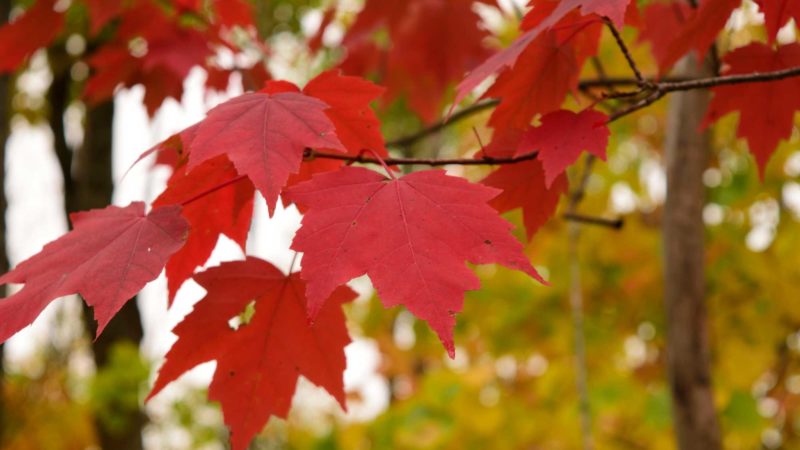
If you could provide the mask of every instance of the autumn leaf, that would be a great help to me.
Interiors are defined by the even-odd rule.
[[[800,3],[794,0],[756,0],[756,1],[764,15],[768,39],[770,44],[774,42],[780,29],[787,24],[789,20],[794,19],[796,23],[800,23]]]
[[[677,30],[673,29],[664,29],[664,32],[669,33],[672,38],[671,42],[661,54],[658,60],[660,71],[665,74],[681,57],[693,50],[699,60],[703,60],[705,56],[714,44],[720,32],[725,26],[734,10],[741,5],[741,0],[707,0],[700,2],[699,8],[686,21],[682,27]],[[668,18],[664,20],[672,20]]]
[[[545,177],[541,162],[536,159],[515,164],[502,166],[480,182],[484,185],[502,190],[501,194],[491,200],[489,204],[501,213],[521,208],[527,237],[530,241],[539,228],[549,221],[555,212],[562,194],[566,193],[568,189],[568,182],[565,174],[559,175],[549,187],[545,182]]]
[[[537,20],[535,25],[519,37],[507,48],[495,54],[473,70],[457,85],[453,108],[483,81],[490,76],[499,72],[503,69],[515,67],[521,54],[544,32],[553,27],[570,13],[577,8],[581,15],[595,14],[608,17],[619,27],[623,27],[626,10],[630,2],[629,0],[563,0],[555,6],[550,1],[532,0],[531,4],[535,6],[534,10],[530,14],[538,14],[535,8],[538,7],[547,8],[550,14]]]
[[[650,42],[653,54],[663,73],[675,62],[672,58],[670,46],[677,36],[675,30],[681,29],[694,12],[689,2],[672,2],[670,3],[652,3],[647,5],[644,10],[644,22],[639,35],[639,42]]]
[[[705,125],[715,122],[721,117],[732,112],[739,112],[738,136],[747,140],[751,152],[755,158],[761,175],[763,176],[767,163],[781,140],[790,137],[794,124],[794,114],[800,107],[800,78],[789,78],[765,83],[749,83],[716,87],[711,90],[714,94],[705,119]],[[724,60],[729,69],[726,73],[731,75],[774,71],[800,66],[800,44],[795,43],[781,46],[776,49],[760,43],[753,43],[727,54]]]
[[[101,333],[110,320],[129,299],[136,295],[145,284],[158,276],[169,258],[183,246],[188,228],[186,221],[181,216],[181,208],[177,206],[159,207],[146,214],[144,202],[135,202],[126,207],[110,206],[104,209],[72,214],[73,231],[48,244],[37,254],[19,264],[16,268],[0,277],[0,284],[25,283],[23,289],[0,302],[0,342],[4,341],[29,324],[56,298],[79,293],[89,306],[94,307],[94,314],[98,323],[97,336]]]
[[[537,150],[544,169],[546,185],[551,188],[556,178],[563,174],[567,167],[574,163],[584,150],[603,160],[606,160],[606,150],[610,133],[607,126],[608,117],[602,113],[590,109],[576,113],[566,110],[557,111],[546,115],[542,118],[540,126],[530,128],[523,136],[516,154],[523,155]]]
[[[297,274],[285,275],[268,262],[250,256],[245,261],[227,262],[198,274],[194,278],[206,291],[206,295],[173,331],[179,338],[167,354],[148,399],[156,395],[168,384],[193,367],[208,361],[217,361],[216,369],[209,388],[209,399],[220,402],[225,421],[231,431],[230,438],[233,450],[244,450],[251,440],[264,426],[272,415],[286,418],[300,375],[325,389],[345,408],[343,377],[345,366],[344,347],[350,342],[341,305],[354,299],[356,294],[347,287],[340,287],[332,292],[326,304],[318,313],[313,326],[307,319],[304,291],[306,285]],[[248,307],[255,309],[251,316],[233,328],[228,322],[244,315]]]
[[[466,71],[474,67],[492,53],[484,41],[489,35],[481,25],[481,18],[473,9],[473,4],[480,3],[497,6],[495,0],[411,0],[399,2],[391,2],[383,0],[369,0],[343,39],[343,46],[348,49],[347,57],[341,65],[345,73],[365,76],[377,72],[387,89],[385,100],[389,101],[405,96],[410,107],[426,122],[430,122],[440,114],[444,95],[451,84],[459,80]],[[385,31],[391,45],[380,44],[376,36]]]
[[[336,287],[363,274],[369,275],[384,305],[390,307],[402,304],[418,317],[428,322],[437,333],[451,357],[455,355],[452,332],[455,323],[454,314],[462,309],[464,291],[479,289],[479,279],[464,265],[467,261],[477,264],[498,263],[524,272],[536,279],[542,281],[522,251],[522,245],[509,233],[513,226],[505,221],[486,203],[500,192],[435,170],[416,172],[397,179],[389,179],[379,173],[363,168],[345,167],[337,171],[318,174],[312,180],[290,188],[286,196],[308,210],[291,248],[304,253],[302,275],[308,283],[307,296],[312,319]]]
[[[222,155],[207,161],[190,171],[185,167],[180,167],[170,179],[165,190],[153,203],[154,207],[185,204],[182,209],[182,214],[189,224],[190,230],[185,245],[171,257],[166,266],[169,299],[171,303],[181,285],[192,276],[195,270],[207,261],[215,247],[220,236],[225,235],[237,244],[244,252],[253,212],[254,188],[248,180],[240,180],[230,185],[225,184],[237,178],[238,174],[231,162]],[[224,188],[215,190],[219,185]]]
[[[13,71],[19,68],[33,52],[52,43],[61,32],[65,23],[63,14],[54,10],[55,0],[39,0],[17,19],[10,23],[0,27],[0,73]]]
[[[209,111],[207,118],[200,123],[190,149],[188,168],[193,169],[205,161],[226,153],[240,174],[248,176],[267,201],[270,213],[274,212],[279,194],[292,173],[297,173],[300,168],[305,148],[326,148],[344,152],[345,148],[336,136],[334,125],[324,112],[329,106],[319,100],[299,93],[283,92],[278,94],[248,93],[230,100]]]

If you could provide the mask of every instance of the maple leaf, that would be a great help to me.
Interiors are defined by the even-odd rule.
[[[767,164],[781,139],[789,138],[793,128],[795,112],[800,108],[800,78],[789,78],[766,83],[749,83],[716,87],[712,89],[713,97],[704,121],[704,127],[728,113],[738,111],[740,115],[737,135],[747,140],[751,152],[755,158],[762,178]],[[725,74],[743,74],[775,71],[800,66],[800,44],[796,43],[780,46],[775,50],[769,46],[759,43],[753,43],[726,54],[724,61],[729,68]]]
[[[298,173],[305,148],[326,148],[344,152],[345,148],[336,136],[334,125],[324,112],[329,106],[317,99],[295,92],[284,92],[276,94],[248,93],[232,99],[212,109],[205,120],[200,123],[190,149],[188,166],[190,170],[207,160],[226,153],[240,174],[247,175],[267,201],[271,215],[274,211],[278,197],[291,173]]]
[[[492,113],[488,124],[495,128],[525,128],[536,114],[545,113],[558,109],[564,101],[566,94],[578,84],[580,71],[585,59],[578,56],[572,44],[560,42],[555,32],[548,31],[535,40],[520,56],[519,63],[512,69],[504,71],[485,94],[483,98],[500,98],[501,102]],[[595,27],[595,47],[600,35],[600,27]]]
[[[91,34],[96,35],[105,25],[122,12],[124,6],[122,0],[84,0],[88,8]]]
[[[345,408],[343,377],[345,366],[344,347],[350,342],[341,305],[355,298],[356,294],[347,287],[340,287],[334,291],[326,304],[319,312],[313,326],[307,319],[304,294],[305,284],[297,273],[286,276],[268,262],[250,256],[244,261],[227,262],[198,274],[194,278],[208,293],[173,331],[178,339],[167,354],[148,399],[159,393],[166,385],[197,365],[216,360],[217,366],[209,388],[209,399],[220,402],[225,421],[231,431],[230,439],[233,450],[244,449],[272,416],[286,417],[300,374],[326,390]],[[234,329],[229,324],[229,320],[240,316],[251,303],[255,310],[250,320]]]
[[[644,11],[644,23],[641,29],[638,40],[642,42],[651,42],[652,52],[662,72],[669,68],[674,62],[669,59],[673,57],[670,53],[670,46],[675,39],[676,31],[682,28],[694,11],[688,2],[674,2],[670,3],[654,3],[647,5]]]
[[[708,51],[714,44],[719,34],[724,28],[734,10],[741,5],[742,0],[703,0],[695,12],[680,29],[664,30],[674,38],[661,55],[658,61],[661,72],[665,73],[682,57],[692,50],[697,54],[698,60],[703,60]]]
[[[481,18],[472,8],[474,0],[412,0],[400,2],[388,2],[384,0],[369,0],[344,38],[343,45],[349,51],[342,67],[346,73],[366,75],[377,71],[387,89],[386,102],[405,95],[411,108],[426,122],[432,121],[439,113],[446,89],[466,72],[492,53],[483,43],[489,35],[480,25]],[[385,29],[390,41],[389,45],[380,46],[375,36]],[[495,0],[480,0],[481,4],[496,5]]]
[[[156,208],[146,215],[144,202],[135,202],[124,208],[113,206],[102,209],[72,214],[73,231],[48,244],[37,254],[19,264],[16,268],[0,277],[0,284],[25,283],[23,289],[0,302],[0,342],[4,341],[33,321],[47,305],[57,298],[73,294],[80,294],[89,306],[94,307],[98,336],[118,310],[147,283],[158,276],[169,257],[182,247],[188,226],[180,214],[180,207],[172,206]]]
[[[552,12],[548,15],[537,19],[534,26],[519,37],[507,48],[495,54],[473,70],[456,86],[456,97],[451,110],[485,79],[505,68],[511,68],[515,67],[520,56],[530,44],[545,31],[553,27],[577,8],[581,15],[595,14],[608,17],[619,27],[623,26],[626,13],[630,0],[563,0],[556,5],[551,2],[539,0],[534,0],[530,3],[537,7],[543,7]],[[530,14],[540,14],[534,9]]]
[[[455,355],[452,333],[455,322],[454,315],[462,309],[464,291],[480,288],[479,279],[465,266],[467,261],[477,264],[498,263],[524,272],[542,281],[523,253],[522,245],[509,233],[513,226],[504,220],[486,203],[501,192],[491,188],[446,175],[444,171],[435,170],[415,172],[398,179],[389,179],[378,173],[364,168],[344,167],[337,171],[315,175],[313,179],[290,188],[286,196],[307,210],[291,248],[304,253],[302,276],[308,283],[307,296],[312,319],[336,286],[364,274],[368,274],[386,308],[403,304],[416,316],[428,322],[437,333],[451,357]]]
[[[253,6],[251,2],[244,0],[214,0],[213,3],[215,12],[219,23],[226,27],[232,27],[238,25],[244,27],[249,27],[255,25],[253,14]]]
[[[524,134],[516,155],[523,155],[538,150],[545,174],[546,187],[551,188],[554,182],[566,169],[570,165],[576,161],[584,149],[602,160],[606,160],[606,150],[610,133],[607,127],[608,118],[605,114],[590,109],[576,113],[566,110],[560,110],[543,116],[539,127],[532,127]]]
[[[63,14],[54,10],[55,0],[39,0],[13,22],[0,27],[0,73],[14,71],[34,52],[40,48],[50,45],[61,32],[65,23]]]
[[[779,31],[792,17],[796,23],[800,23],[800,4],[795,0],[755,0],[764,14],[768,40],[770,44],[774,43],[777,35]]]
[[[185,167],[179,168],[170,179],[164,192],[154,201],[153,206],[178,205],[190,201],[182,207],[182,214],[189,224],[190,230],[185,245],[165,264],[170,304],[181,285],[192,276],[196,268],[201,266],[207,261],[215,247],[220,235],[225,235],[235,242],[244,252],[253,212],[254,188],[250,182],[245,179],[228,186],[225,183],[237,178],[238,174],[226,156],[222,155],[205,162],[189,172]],[[215,190],[219,185],[224,188]]]
[[[117,34],[114,39],[89,57],[88,61],[94,72],[87,82],[82,95],[91,105],[110,99],[119,85],[130,87],[141,83],[145,88],[144,102],[150,116],[154,115],[166,98],[181,99],[183,92],[183,81],[194,66],[203,66],[211,53],[210,42],[201,32],[181,26],[177,17],[167,15],[161,7],[149,1],[136,3],[122,14]],[[142,39],[147,43],[147,51],[141,58],[131,54],[130,41],[135,38]]]

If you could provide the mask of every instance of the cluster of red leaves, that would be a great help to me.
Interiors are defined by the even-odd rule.
[[[193,66],[204,68],[209,72],[208,85],[209,89],[224,90],[234,69],[224,69],[215,65],[212,58],[218,48],[235,49],[228,39],[228,32],[234,25],[254,30],[252,6],[245,0],[214,0],[208,10],[200,0],[179,0],[170,5],[152,0],[85,0],[73,3],[72,8],[86,10],[88,32],[84,33],[92,43],[97,42],[102,45],[90,45],[86,59],[93,72],[85,86],[83,97],[90,105],[110,99],[118,87],[142,84],[145,88],[145,105],[152,116],[167,98],[181,99],[183,92],[183,83]],[[18,69],[32,53],[40,48],[52,45],[65,31],[65,17],[69,11],[54,10],[58,6],[54,0],[41,0],[10,24],[0,29],[0,73]],[[268,78],[268,74],[261,64],[242,71],[257,86]],[[187,15],[194,19],[191,26],[186,24]]]
[[[662,74],[688,52],[705,55],[740,0],[704,0],[696,10],[677,2],[654,2],[640,14],[631,0],[532,0],[520,27],[523,34],[506,49],[491,55],[474,4],[496,5],[494,0],[414,0],[403,2],[369,0],[343,40],[348,53],[340,68],[356,75],[378,74],[386,88],[336,70],[321,73],[302,88],[285,81],[258,82],[264,88],[232,99],[210,110],[206,119],[165,140],[142,156],[157,153],[157,163],[172,166],[174,174],[148,214],[142,202],[73,215],[73,230],[0,278],[0,283],[24,283],[23,289],[0,302],[0,342],[32,322],[50,302],[64,295],[79,294],[94,308],[100,331],[128,299],[165,269],[171,301],[182,284],[192,277],[207,293],[174,331],[179,338],[162,366],[151,397],[192,367],[211,360],[218,363],[208,396],[221,404],[234,449],[243,449],[272,415],[285,417],[300,374],[326,389],[344,406],[344,348],[349,341],[342,306],[356,296],[345,284],[360,275],[368,275],[386,307],[402,305],[431,326],[453,357],[453,328],[466,291],[479,288],[479,280],[466,264],[496,263],[521,271],[543,283],[500,213],[521,208],[528,240],[554,213],[568,186],[566,170],[584,150],[604,160],[609,137],[609,117],[590,106],[576,112],[561,108],[567,96],[577,89],[583,63],[597,54],[603,26],[637,26],[641,40],[650,42]],[[211,86],[226,86],[228,72],[208,65],[216,46],[228,47],[224,30],[234,25],[253,27],[250,8],[245,0],[176,0],[166,8],[149,0],[115,1],[86,0],[92,35],[110,30],[111,38],[88,58],[95,71],[84,92],[89,101],[107,100],[119,85],[144,84],[151,113],[167,97],[180,98],[183,80],[192,66],[206,67]],[[436,169],[403,176],[343,165],[342,160],[306,158],[308,148],[355,157],[367,152],[381,159],[389,156],[372,103],[404,97],[425,121],[437,116],[454,82],[473,69],[456,88],[456,105],[490,75],[498,75],[483,96],[500,100],[489,119],[494,138],[476,157],[537,157],[497,168],[478,185]],[[707,123],[735,110],[741,113],[739,129],[763,169],[778,142],[791,133],[793,113],[800,108],[800,81],[790,80],[715,88]],[[285,275],[267,262],[251,257],[195,273],[208,259],[222,234],[245,249],[257,189],[273,214],[279,198],[305,213],[291,248],[304,254],[302,272]],[[766,18],[769,44],[751,44],[723,56],[725,73],[744,74],[800,66],[800,45],[774,46],[778,28],[800,14],[793,0],[758,0]],[[0,32],[1,70],[14,70],[38,47],[49,45],[63,30],[65,19],[52,0],[41,0]],[[186,14],[204,18],[200,27],[185,27],[180,20]],[[148,48],[142,56],[131,53],[131,44],[142,39]],[[35,38],[13,47],[7,43],[28,33]],[[321,32],[310,41],[311,48],[321,47]],[[328,25],[336,15],[332,8],[322,20]],[[38,23],[47,24],[47,33],[35,32]]]

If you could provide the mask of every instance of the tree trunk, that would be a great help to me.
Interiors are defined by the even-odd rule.
[[[50,49],[49,55],[54,78],[47,98],[51,107],[50,124],[54,134],[54,147],[64,180],[64,204],[66,213],[107,207],[111,202],[113,193],[112,153],[114,105],[113,100],[91,107],[87,110],[83,145],[73,153],[66,144],[63,119],[69,99],[71,80],[66,55],[61,48]],[[115,345],[126,342],[138,346],[144,336],[138,309],[135,298],[126,303],[100,336],[93,344],[93,352],[97,370],[101,370],[109,363],[111,352]],[[109,429],[100,416],[95,419],[101,447],[106,450],[139,450],[143,448],[142,430],[146,422],[146,416],[138,409],[134,411],[114,411],[118,415],[124,417],[126,425],[123,431]],[[97,325],[92,312],[84,303],[84,327],[88,336],[93,339],[96,335]]]
[[[7,75],[0,75],[0,274],[8,271],[8,262],[6,242],[6,221],[7,201],[5,193],[5,166],[6,146],[10,134],[11,104],[11,78]],[[0,446],[4,442],[5,430],[5,385],[4,358],[3,343],[0,343]],[[0,26],[7,22],[10,11],[10,0],[0,0]],[[0,291],[0,296],[5,297],[5,286]]]
[[[112,100],[91,108],[87,112],[84,144],[77,152],[73,161],[74,193],[73,205],[78,211],[105,207],[111,204],[113,191],[112,160],[112,147],[114,104]],[[125,342],[138,346],[142,339],[143,333],[139,311],[134,298],[127,302],[94,343],[93,348],[96,364],[99,371],[108,364],[111,351],[115,345]],[[144,414],[138,410],[131,411],[117,411],[116,413],[125,416],[126,426],[122,432],[110,431],[101,420],[96,420],[101,447],[106,450],[138,450],[143,448],[142,437],[142,429],[146,422]],[[88,308],[84,308],[84,315],[87,333],[93,338],[96,334],[97,324]]]
[[[702,213],[705,202],[705,189],[702,178],[707,165],[711,145],[709,133],[700,131],[699,127],[709,102],[709,93],[705,89],[673,94],[670,102],[665,147],[667,166],[667,194],[663,223],[665,266],[665,302],[667,318],[667,338],[668,368],[672,399],[672,412],[678,448],[682,450],[712,450],[721,448],[721,435],[714,405],[710,369],[710,348],[708,334],[707,313],[705,304],[704,237],[705,230]],[[686,59],[679,65],[683,75],[694,77],[711,75],[710,64],[700,68],[694,59]]]

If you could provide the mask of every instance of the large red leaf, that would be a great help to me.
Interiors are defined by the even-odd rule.
[[[765,17],[765,25],[767,30],[769,42],[773,43],[778,32],[790,19],[794,18],[796,23],[800,23],[800,2],[793,0],[756,0]]]
[[[55,0],[39,0],[22,15],[11,23],[0,27],[0,73],[14,71],[37,49],[48,46],[61,32],[65,23],[63,14],[54,10]]]
[[[303,376],[327,390],[345,408],[343,377],[345,366],[344,347],[350,342],[341,305],[355,298],[356,294],[345,286],[334,291],[325,306],[319,312],[313,325],[308,322],[304,296],[305,284],[297,273],[287,276],[265,261],[250,256],[246,261],[228,262],[195,275],[195,279],[208,293],[173,331],[179,338],[168,353],[149,398],[160,392],[166,385],[197,365],[216,360],[217,365],[209,390],[209,399],[220,402],[225,420],[231,431],[231,445],[234,450],[245,449],[250,441],[263,427],[272,415],[286,418],[299,376]],[[230,319],[239,317],[251,303],[255,310],[250,320],[234,329],[229,324]]]
[[[212,109],[205,120],[200,123],[191,146],[188,166],[190,170],[207,160],[226,153],[240,174],[247,175],[266,200],[270,211],[274,211],[278,197],[290,174],[299,172],[305,148],[323,148],[345,151],[344,147],[337,137],[334,125],[324,112],[329,106],[317,99],[299,93],[284,92],[276,94],[250,93],[234,98]]]
[[[545,182],[544,171],[540,160],[532,160],[515,164],[503,166],[493,172],[483,180],[482,184],[502,190],[501,194],[491,200],[489,204],[501,213],[521,208],[527,237],[530,240],[540,227],[544,225],[553,215],[557,208],[561,195],[568,191],[568,181],[565,174],[558,176],[549,188]]]
[[[190,202],[183,207],[182,214],[191,227],[186,243],[177,253],[172,256],[166,266],[169,297],[171,303],[181,285],[192,276],[196,268],[201,266],[207,261],[215,247],[220,236],[225,235],[236,243],[244,251],[253,213],[254,187],[246,178],[231,185],[224,184],[237,178],[238,174],[232,164],[225,156],[221,155],[202,164],[190,172],[184,167],[180,167],[170,179],[166,189],[153,203],[154,207]],[[224,188],[215,190],[219,185]]]
[[[57,298],[73,294],[80,294],[89,306],[93,306],[99,335],[118,310],[147,283],[158,276],[170,256],[182,247],[188,227],[178,206],[156,208],[146,215],[144,203],[136,202],[124,208],[113,206],[100,210],[76,213],[71,216],[74,229],[64,236],[46,245],[42,251],[21,263],[13,270],[0,277],[0,284],[25,283],[23,289],[0,302],[0,342],[4,341],[34,320],[48,304]]]
[[[368,274],[386,307],[402,304],[418,317],[428,322],[437,333],[451,356],[455,354],[452,333],[455,322],[454,315],[462,309],[464,291],[480,288],[479,279],[465,266],[467,261],[478,264],[499,263],[524,272],[542,281],[523,253],[523,247],[511,234],[512,225],[505,221],[486,203],[500,192],[435,170],[416,172],[398,179],[389,179],[378,173],[364,168],[344,167],[338,171],[318,174],[312,180],[290,188],[287,195],[296,203],[308,209],[293,242],[293,249],[304,252],[302,277],[309,282],[307,293],[310,313],[313,318],[333,289],[362,274]]]
[[[483,80],[505,68],[515,67],[520,56],[530,44],[545,31],[553,27],[577,7],[581,15],[595,14],[608,17],[619,27],[623,26],[625,18],[625,13],[631,0],[563,0],[556,6],[545,0],[533,0],[534,10],[532,14],[536,13],[534,9],[540,7],[552,12],[545,17],[537,19],[536,24],[518,38],[507,48],[489,58],[469,73],[457,86],[454,106],[479,85]]]
[[[540,126],[530,129],[524,134],[516,155],[522,155],[537,150],[544,169],[546,185],[551,189],[554,182],[566,169],[570,165],[575,162],[584,150],[603,160],[606,160],[606,150],[610,133],[607,126],[608,117],[602,113],[590,109],[577,113],[566,110],[561,110],[545,115]]]
[[[795,111],[800,110],[800,79],[795,77],[766,83],[751,83],[716,87],[712,89],[714,95],[705,119],[705,126],[732,112],[739,112],[738,136],[747,140],[751,152],[754,156],[762,176],[769,160],[781,140],[790,137],[793,128]],[[724,60],[729,69],[725,74],[743,74],[774,71],[800,66],[800,44],[795,43],[778,47],[777,51],[762,43],[753,43],[727,54]]]

